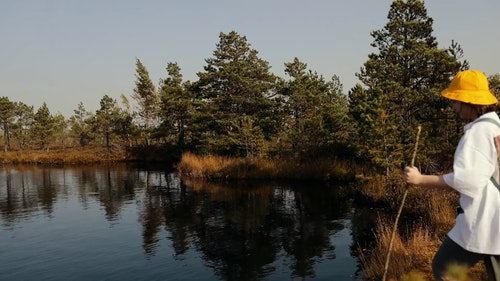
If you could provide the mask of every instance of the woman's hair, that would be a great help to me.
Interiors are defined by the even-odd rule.
[[[480,116],[486,113],[493,112],[495,112],[497,108],[497,106],[496,104],[488,105],[479,105],[467,103],[463,103],[468,106],[472,109],[471,116],[467,116],[469,117],[467,121],[472,121],[479,117]]]
[[[486,113],[493,112],[495,112],[497,108],[497,105],[495,104],[491,105],[475,105],[476,111],[477,109],[478,117]]]

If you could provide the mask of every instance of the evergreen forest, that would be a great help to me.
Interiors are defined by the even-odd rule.
[[[197,75],[197,81],[185,81],[177,61],[167,63],[165,76],[157,85],[151,80],[146,66],[137,57],[135,87],[131,96],[121,96],[119,101],[105,94],[100,101],[100,108],[91,113],[81,101],[70,118],[51,113],[47,103],[36,109],[22,102],[14,102],[8,97],[0,97],[1,142],[4,152],[34,150],[46,151],[104,147],[108,150],[121,149],[135,151],[161,150],[176,158],[186,151],[197,154],[252,158],[311,160],[332,157],[357,160],[368,163],[380,173],[388,175],[406,165],[411,157],[417,125],[422,126],[421,147],[416,163],[427,173],[438,172],[449,168],[454,149],[464,124],[455,116],[450,105],[440,94],[457,72],[470,68],[465,53],[458,42],[451,41],[448,48],[440,48],[433,34],[433,19],[428,16],[424,2],[419,0],[396,0],[390,5],[385,26],[371,32],[372,46],[376,51],[369,54],[356,76],[360,82],[346,92],[338,76],[324,77],[298,58],[284,63],[285,78],[271,73],[269,64],[251,45],[245,36],[235,31],[221,32],[211,57],[206,58],[204,67]],[[492,92],[500,95],[500,74],[488,75]]]

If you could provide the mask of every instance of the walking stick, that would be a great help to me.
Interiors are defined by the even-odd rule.
[[[382,281],[385,281],[388,269],[391,254],[393,246],[393,243],[397,229],[398,222],[407,196],[409,187],[407,187],[404,193],[394,224],[393,230],[391,236],[388,252],[386,259]],[[417,132],[414,149],[411,162],[411,166],[414,166],[414,163],[416,155],[418,144],[419,139],[421,130],[420,124],[417,128]]]

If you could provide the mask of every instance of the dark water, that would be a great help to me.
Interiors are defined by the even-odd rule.
[[[0,280],[267,280],[363,280],[356,252],[357,247],[353,237],[363,220],[353,218],[355,213],[345,187],[303,183],[298,184],[233,182],[224,185],[199,182],[181,181],[175,173],[159,169],[144,169],[122,165],[115,166],[50,168],[30,167],[0,167]]]

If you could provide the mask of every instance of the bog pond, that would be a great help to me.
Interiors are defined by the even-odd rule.
[[[181,179],[174,171],[156,167],[140,167],[122,164],[106,166],[65,167],[0,166],[0,280],[280,280],[364,280],[357,252],[358,247],[370,237],[370,223],[372,212],[353,207],[348,186],[308,182],[284,183],[263,181],[214,183]]]

